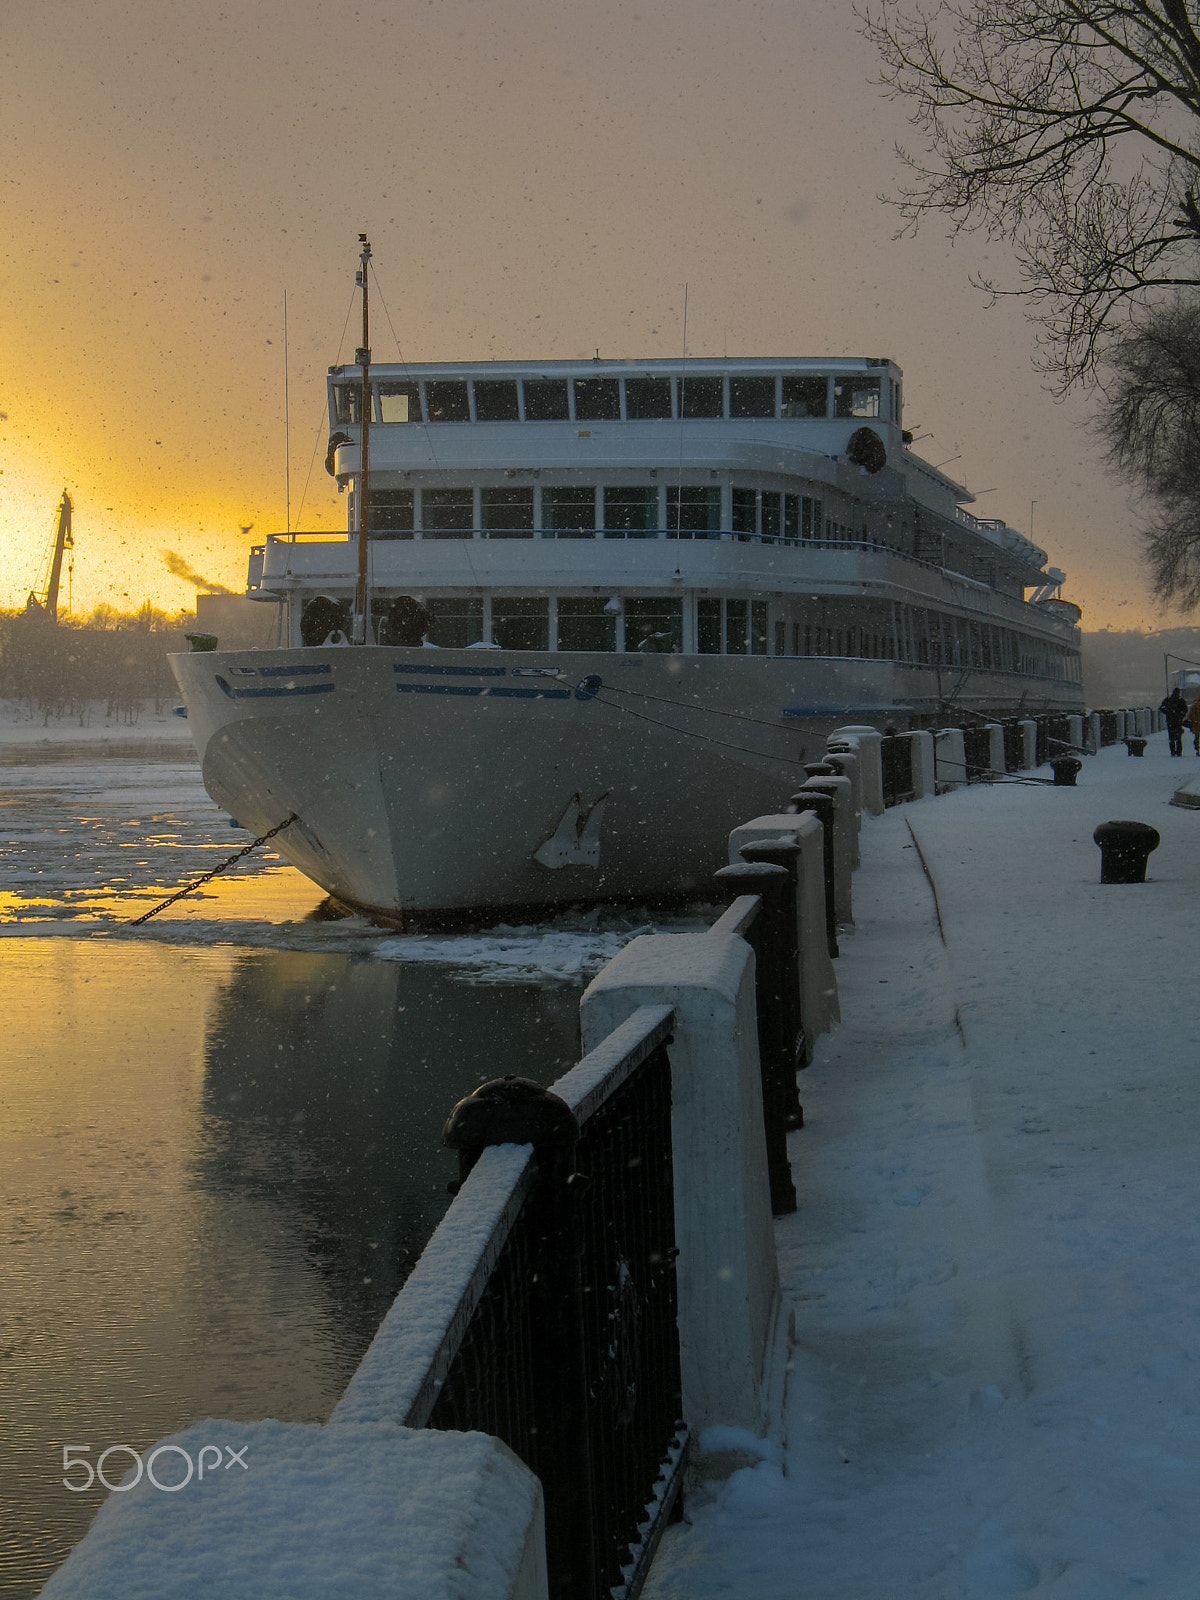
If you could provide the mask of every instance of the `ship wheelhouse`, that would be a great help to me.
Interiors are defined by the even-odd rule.
[[[411,593],[433,614],[432,644],[550,651],[675,651],[690,655],[819,656],[888,662],[911,680],[899,698],[918,704],[930,668],[1005,680],[1032,705],[1079,685],[1079,636],[1066,607],[1028,604],[1057,593],[1063,575],[1045,570],[1047,555],[1002,521],[976,519],[966,509],[971,493],[915,455],[903,427],[902,374],[893,362],[862,359],[441,364],[371,367],[368,565],[376,639],[389,643],[384,617],[393,596]],[[250,593],[288,601],[288,638],[298,643],[302,608],[315,592],[349,602],[362,515],[358,478],[363,387],[358,367],[329,369],[330,471],[347,497],[347,540],[296,535],[271,540],[252,557]]]

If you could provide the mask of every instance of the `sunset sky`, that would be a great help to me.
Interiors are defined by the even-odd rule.
[[[288,310],[293,527],[343,529],[345,511],[324,471],[326,366],[351,356],[358,336],[350,311],[360,229],[371,235],[379,288],[371,340],[377,361],[398,358],[385,307],[406,360],[678,356],[686,281],[690,356],[889,355],[906,370],[906,421],[924,454],[981,495],[974,510],[1030,531],[1069,577],[1063,593],[1084,607],[1084,628],[1158,626],[1179,619],[1152,606],[1142,573],[1128,493],[1107,476],[1087,427],[1087,396],[1056,404],[1033,370],[1035,334],[1014,302],[990,310],[970,274],[1015,277],[1006,249],[975,237],[952,246],[936,224],[914,239],[894,239],[897,217],[877,199],[900,179],[892,145],[909,134],[902,111],[874,87],[875,61],[843,0],[595,0],[585,7],[540,0],[247,0],[237,7],[210,0],[46,0],[5,10],[0,37],[4,69],[0,353],[0,605],[19,606],[34,583],[64,485],[75,499],[74,608],[190,605],[195,588],[168,570],[168,550],[203,576],[241,590],[249,542],[285,527],[284,292]]]

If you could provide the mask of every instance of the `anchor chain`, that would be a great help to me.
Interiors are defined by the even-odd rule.
[[[202,886],[281,832],[299,819],[298,814],[293,812],[282,822],[186,886],[126,925],[132,927],[141,925],[159,912]]]

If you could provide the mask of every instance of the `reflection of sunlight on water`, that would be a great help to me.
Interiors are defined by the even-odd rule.
[[[83,1532],[102,1496],[62,1490],[62,1446],[127,1444],[139,1450],[194,1418],[321,1420],[329,1414],[379,1320],[446,1204],[454,1162],[440,1146],[440,1127],[453,1102],[484,1078],[510,1071],[549,1082],[577,1058],[578,987],[466,985],[438,971],[349,956],[235,947],[227,929],[221,948],[174,948],[143,939],[10,937],[1,950],[7,1028],[0,1098],[0,1251],[6,1286],[0,1301],[0,1461],[0,1593],[27,1600]]]
[[[308,918],[324,899],[324,891],[293,868],[277,865],[246,874],[234,868],[228,876],[214,879],[157,914],[154,922],[286,923]],[[127,924],[186,883],[157,882],[150,886],[127,889],[128,877],[107,874],[105,885],[63,889],[53,898],[32,888],[28,891],[0,891],[0,924],[30,924],[74,921],[90,924]]]

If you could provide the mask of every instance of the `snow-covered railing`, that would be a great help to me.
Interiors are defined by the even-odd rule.
[[[542,1479],[550,1592],[591,1600],[637,1594],[678,1490],[687,1435],[683,1425],[678,1337],[671,1129],[671,1076],[666,1047],[674,1017],[670,1006],[643,1006],[547,1092],[519,1079],[496,1080],[459,1104],[447,1125],[447,1141],[459,1150],[462,1187],[383,1323],[334,1415],[333,1425],[391,1421],[419,1428],[482,1432],[502,1439]]]

